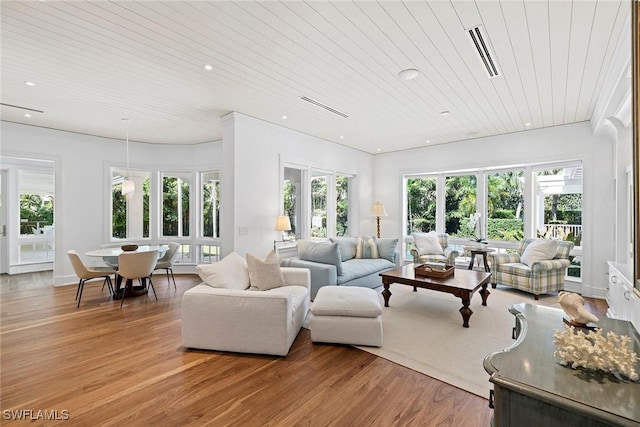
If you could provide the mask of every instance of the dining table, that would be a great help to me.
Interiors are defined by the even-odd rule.
[[[113,299],[119,299],[143,295],[147,294],[148,290],[145,280],[141,280],[139,286],[133,286],[129,279],[123,288],[122,283],[122,277],[116,274],[116,284]],[[91,257],[101,257],[106,264],[117,269],[118,261],[118,256],[125,251],[120,247],[103,247],[87,251],[84,255]],[[158,259],[162,258],[168,249],[168,246],[162,245],[139,245],[133,252],[158,251]]]

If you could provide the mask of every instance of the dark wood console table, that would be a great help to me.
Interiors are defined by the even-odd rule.
[[[562,319],[566,313],[558,309],[528,304],[517,304],[508,309],[516,318],[517,341],[510,348],[488,355],[484,361],[484,368],[491,376],[490,380],[494,385],[495,406],[493,423],[496,427],[511,426],[525,427],[530,426],[581,426],[640,426],[640,383],[617,379],[613,376],[599,371],[573,369],[562,366],[554,356],[553,334],[555,330],[564,328]],[[630,322],[601,318],[597,324],[605,332],[612,331],[619,335],[632,336],[634,351],[640,356],[640,337]]]

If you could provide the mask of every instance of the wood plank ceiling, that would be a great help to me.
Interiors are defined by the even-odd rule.
[[[191,144],[222,139],[221,116],[232,110],[371,153],[384,152],[590,120],[611,59],[629,15],[629,0],[544,0],[358,1],[233,1],[99,1],[1,1],[1,102],[45,112],[32,112],[3,105],[2,120],[120,139],[126,135],[122,118],[130,118],[130,139],[150,143]],[[466,31],[479,24],[483,29],[502,75],[490,79]],[[409,67],[420,71],[414,80],[398,79],[398,72]],[[346,118],[300,99],[303,95],[345,114]]]

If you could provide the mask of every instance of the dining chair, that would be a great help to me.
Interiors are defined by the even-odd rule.
[[[163,269],[166,270],[168,285],[171,285],[170,276],[172,280],[173,278],[174,289],[178,290],[177,289],[173,273],[172,266],[178,254],[178,250],[181,245],[179,243],[171,242],[168,244],[169,248],[165,254],[156,262],[155,270],[159,270]]]
[[[122,307],[127,291],[132,289],[132,280],[148,281],[149,286],[154,293],[157,301],[157,295],[153,286],[151,276],[155,268],[158,257],[158,250],[151,250],[140,252],[123,252],[118,257],[118,273],[126,282],[121,303]]]
[[[76,294],[76,299],[78,303],[77,307],[79,308],[85,282],[97,278],[104,278],[103,287],[105,282],[106,283],[112,296],[114,293],[110,275],[117,273],[115,269],[108,267],[87,267],[83,262],[76,250],[70,250],[68,253],[69,258],[75,273],[79,277],[78,288]]]

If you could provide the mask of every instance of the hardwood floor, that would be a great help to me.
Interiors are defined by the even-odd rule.
[[[200,281],[196,275],[176,275],[177,291],[167,285],[166,276],[157,274],[154,281],[159,300],[143,297],[127,300],[121,310],[118,301],[111,300],[99,281],[87,283],[79,310],[74,303],[76,286],[58,287],[11,283],[5,275],[0,282],[1,338],[1,404],[3,425],[33,425],[32,419],[38,419],[37,425],[142,425],[287,426],[294,425],[317,426],[488,426],[491,415],[487,400],[350,346],[312,344],[307,329],[300,332],[288,356],[279,357],[190,350],[182,348],[180,312],[182,293]],[[593,299],[593,307],[602,307]],[[17,414],[26,419],[16,421]],[[45,422],[45,417],[58,418]]]

